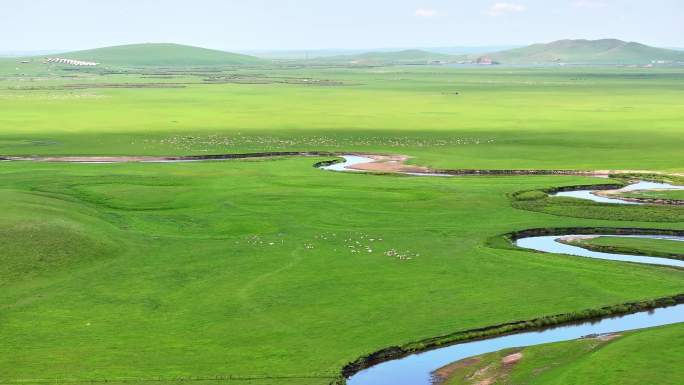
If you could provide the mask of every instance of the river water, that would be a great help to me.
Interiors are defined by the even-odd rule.
[[[432,372],[453,362],[474,356],[497,351],[508,348],[529,346],[571,340],[594,334],[612,333],[684,322],[684,304],[645,312],[551,328],[540,331],[526,332],[454,345],[379,364],[356,374],[348,380],[348,385],[430,385],[432,381]],[[650,264],[684,267],[684,261],[636,255],[625,255],[595,252],[581,248],[560,243],[555,241],[562,236],[543,236],[519,239],[516,244],[520,247],[544,252],[566,254],[582,257]],[[631,236],[649,238],[662,238],[671,240],[684,241],[684,237],[664,236]]]

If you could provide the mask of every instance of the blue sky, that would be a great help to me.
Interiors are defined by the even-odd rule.
[[[78,49],[137,42],[174,42],[228,50],[372,48],[395,47],[518,45],[568,38],[617,38],[660,46],[684,47],[684,0],[374,0],[50,0],[0,0],[0,51],[64,49]]]

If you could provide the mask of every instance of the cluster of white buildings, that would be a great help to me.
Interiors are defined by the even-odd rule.
[[[67,65],[80,66],[96,66],[100,63],[86,61],[76,60],[64,58],[46,58],[46,63],[67,64]]]

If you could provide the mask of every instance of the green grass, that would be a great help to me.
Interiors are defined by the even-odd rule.
[[[684,242],[668,240],[621,237],[596,237],[598,238],[584,239],[573,241],[572,243],[580,246],[600,251],[624,254],[633,254],[663,257],[684,258]]]
[[[321,158],[284,159],[176,164],[101,164],[0,163],[0,326],[0,382],[36,379],[102,380],[249,377],[252,384],[327,384],[346,363],[372,351],[471,328],[677,294],[684,288],[681,271],[490,247],[490,239],[507,232],[537,227],[610,226],[684,229],[681,207],[651,206],[626,208],[544,196],[538,191],[557,186],[604,182],[575,176],[429,178],[336,174],[312,168]],[[215,69],[210,74],[183,67],[154,76],[151,71],[53,70],[36,62],[24,65],[0,60],[0,155],[175,155],[295,150],[366,151],[409,154],[413,163],[443,168],[550,168],[683,170],[681,122],[684,117],[681,69],[476,69],[421,68]],[[97,88],[105,84],[182,83],[183,88]],[[270,84],[224,84],[233,75]],[[275,79],[290,79],[299,84],[277,84]],[[519,197],[516,191],[536,191]]]
[[[0,120],[0,154],[195,154],[273,150],[304,150],[371,151],[404,153],[415,156],[413,162],[443,168],[582,168],[682,170],[680,122],[684,119],[681,69],[539,69],[482,70],[407,68],[379,69],[271,70],[270,75],[335,80],[349,85],[335,87],[304,85],[197,84],[178,89],[108,89],[24,91],[7,89],[0,91],[0,98],[5,112]],[[94,76],[76,73],[77,79],[13,77],[1,83],[8,87],[59,86],[72,83],[149,82],[202,82],[205,77],[180,73],[169,79],[142,79],[139,74]]]
[[[678,360],[684,353],[684,329],[679,325],[670,326],[625,333],[612,340],[604,340],[593,338],[543,345],[520,349],[511,349],[478,357],[479,361],[455,370],[446,385],[474,384],[485,378],[497,378],[496,384],[562,385],[571,384],[616,384],[635,385],[656,383],[661,384],[680,384],[682,375]],[[521,352],[524,356],[515,366],[507,367],[501,363],[501,358],[516,352]],[[484,370],[480,375],[474,375],[477,370]]]
[[[3,381],[36,378],[174,378],[180,376],[254,375],[261,376],[333,376],[346,362],[383,347],[480,326],[682,292],[680,271],[485,247],[488,238],[515,228],[569,225],[650,225],[646,223],[577,220],[513,209],[506,195],[519,189],[548,187],[561,183],[587,183],[583,178],[526,177],[435,179],[339,174],[312,169],[313,158],[266,161],[235,161],[194,164],[68,165],[24,163],[3,164],[1,170],[5,197],[2,201],[4,227],[15,229],[2,241],[17,251],[6,256],[0,305],[3,323],[0,374]],[[391,249],[413,258],[405,261],[385,254]],[[46,244],[41,250],[21,239],[37,239]],[[25,225],[26,218],[34,218],[49,228]],[[35,255],[28,270],[24,255]]]

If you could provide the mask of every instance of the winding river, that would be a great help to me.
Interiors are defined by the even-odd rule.
[[[577,339],[588,335],[614,333],[684,322],[684,304],[616,317],[594,320],[535,331],[524,332],[457,344],[407,356],[399,359],[383,362],[361,371],[348,378],[347,383],[351,385],[431,385],[434,381],[433,373],[438,369],[451,363],[470,357],[516,347],[523,347]],[[684,268],[684,261],[680,260],[639,255],[628,255],[598,252],[562,243],[558,241],[562,237],[579,235],[567,234],[552,236],[539,236],[520,238],[515,242],[518,247],[547,253],[562,254],[614,261],[666,266]],[[558,193],[553,195],[586,199],[601,203],[640,204],[615,198],[604,197],[594,194],[595,190],[582,190]],[[348,167],[375,161],[365,156],[344,156],[345,161],[321,168],[334,171],[359,171]],[[684,186],[676,186],[662,183],[638,182],[622,188],[617,192],[672,189],[684,189]],[[664,235],[627,235],[628,237],[647,238],[659,238],[684,242],[684,237]],[[441,174],[424,174],[404,173],[410,175],[433,176],[446,176]],[[627,236],[625,235],[605,235],[600,236]]]
[[[432,385],[434,371],[448,364],[470,357],[509,348],[520,347],[571,340],[590,335],[620,332],[684,322],[684,304],[616,317],[600,319],[548,328],[542,330],[522,332],[452,345],[377,364],[354,374],[346,381],[350,385]],[[598,252],[558,242],[559,238],[576,235],[566,234],[551,236],[534,236],[519,238],[515,242],[518,247],[547,253],[562,254],[614,261],[684,268],[684,261],[680,260],[639,255],[627,255]],[[122,161],[157,162],[178,162],[233,159],[241,156],[228,154],[210,157],[192,157],[158,158],[143,157],[133,158],[91,158],[87,157],[71,158],[1,158],[0,160],[31,160],[94,163],[114,163]],[[320,167],[321,169],[342,172],[366,172],[361,168],[350,168],[378,161],[367,156],[355,155],[343,155],[344,162],[329,164]],[[598,202],[625,204],[641,204],[615,198],[596,195],[594,190],[582,190],[557,193],[552,195],[587,199]],[[639,182],[624,187],[616,192],[652,190],[684,189],[684,186],[675,186],[661,183]],[[648,238],[660,238],[684,242],[684,236],[658,235],[626,235],[631,237]],[[454,176],[441,173],[397,171],[403,174],[421,176]],[[282,155],[322,155],[319,153],[283,153],[279,154],[251,154],[243,157]],[[627,236],[623,235],[601,234],[601,236]]]
[[[348,385],[431,385],[433,381],[433,372],[446,365],[466,358],[509,348],[529,346],[577,339],[588,335],[620,332],[684,322],[684,304],[622,316],[550,328],[539,331],[526,332],[453,345],[391,361],[384,362],[357,373],[348,379]],[[679,267],[684,267],[684,261],[636,255],[626,255],[596,252],[581,248],[564,244],[556,241],[563,236],[539,236],[519,239],[516,243],[519,247],[544,252],[618,261]],[[631,236],[647,238],[662,238],[684,242],[684,237],[664,236]]]

